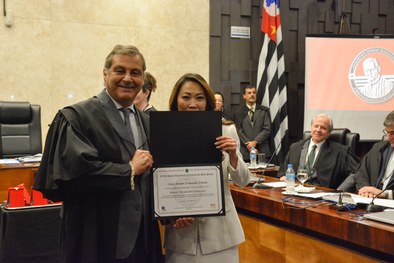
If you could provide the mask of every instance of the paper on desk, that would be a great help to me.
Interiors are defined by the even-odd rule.
[[[0,164],[19,164],[20,162],[18,160],[14,159],[0,159]]]
[[[377,198],[374,200],[374,204],[377,205],[383,206],[385,207],[394,208],[394,200],[388,199]],[[353,200],[357,203],[365,204],[369,204],[371,203],[373,198],[369,198],[363,197],[359,195],[352,194],[352,196]]]
[[[332,195],[336,193],[330,192],[318,192],[316,193],[296,193],[293,195],[300,196],[310,198],[316,199],[321,198],[324,196],[328,195]]]
[[[262,184],[270,187],[284,187],[286,186],[286,182],[272,182],[268,183],[264,183]]]
[[[251,166],[251,164],[250,163],[246,163],[247,167],[250,169],[263,169],[267,168],[267,164],[256,164],[256,166]],[[272,164],[268,164],[268,167],[273,167],[276,165]]]
[[[36,154],[34,155],[23,156],[18,158],[17,159],[21,162],[27,163],[36,162],[41,162],[42,154]]]

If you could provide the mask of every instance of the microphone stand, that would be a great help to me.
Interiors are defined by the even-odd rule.
[[[265,185],[260,182],[263,181],[264,181],[263,175],[264,175],[266,170],[267,170],[278,150],[282,143],[285,136],[281,138],[281,140],[272,154],[270,158],[267,163],[266,167],[263,171],[258,180],[253,186],[254,189],[259,189],[268,188],[272,188],[269,186]],[[285,130],[285,135],[287,131],[288,130]]]
[[[339,190],[339,194],[338,201],[336,204],[329,205],[331,206],[328,208],[332,209],[337,210],[335,211],[341,212],[346,210],[346,207],[343,202],[343,194],[344,194],[342,190]]]
[[[386,189],[386,188],[381,191],[372,199],[371,203],[367,205],[366,210],[368,212],[378,212],[383,211],[386,207],[378,205],[375,205],[374,202],[377,197],[383,193]]]
[[[373,198],[370,204],[367,205],[366,210],[368,212],[378,212],[382,211],[388,207],[377,205],[374,204],[375,199],[378,197],[393,184],[393,182],[389,184]],[[386,180],[391,177],[388,177],[384,180]],[[384,181],[383,182],[384,184]]]
[[[266,167],[263,171],[261,175],[260,175],[258,180],[253,186],[254,189],[259,189],[270,188],[272,187],[262,184],[261,182],[265,180],[263,177],[263,176],[265,173],[265,172],[268,168],[273,158],[274,154],[272,154],[268,162],[267,163]]]

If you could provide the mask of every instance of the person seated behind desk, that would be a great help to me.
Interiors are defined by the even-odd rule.
[[[281,177],[281,180],[285,180],[285,172],[289,163],[293,165],[293,168],[296,172],[299,167],[307,168],[310,174],[310,177],[307,182],[315,185],[319,185],[324,187],[336,189],[350,174],[355,172],[359,163],[358,157],[351,151],[349,147],[333,141],[329,139],[330,134],[333,129],[333,122],[330,116],[323,114],[318,114],[311,119],[311,138],[294,143],[290,147],[289,151],[284,161],[279,168],[278,177]]]
[[[365,197],[373,198],[379,195],[380,198],[384,198],[393,199],[394,181],[394,153],[393,155],[394,147],[394,111],[391,111],[386,117],[383,124],[385,127],[383,131],[387,140],[382,141],[375,143],[369,152],[365,155],[359,168],[355,174],[356,189],[358,190],[358,194]],[[381,191],[387,189],[383,192]]]

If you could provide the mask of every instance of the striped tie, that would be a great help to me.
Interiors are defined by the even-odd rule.
[[[250,108],[249,111],[249,117],[252,125],[253,127],[254,121],[253,122],[254,114],[253,108]]]
[[[313,166],[314,160],[315,160],[316,150],[317,146],[313,144],[312,149],[308,157],[307,164],[308,170],[311,171]]]

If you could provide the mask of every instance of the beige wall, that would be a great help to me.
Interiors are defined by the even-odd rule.
[[[76,0],[6,0],[6,7],[11,10],[13,17],[13,27],[5,27],[4,16],[0,21],[0,100],[28,101],[41,105],[43,136],[45,137],[48,126],[58,109],[97,94],[103,87],[102,71],[105,58],[115,44],[132,44],[138,47],[145,57],[147,64],[147,70],[155,76],[158,82],[158,88],[151,98],[151,102],[158,110],[166,110],[171,89],[178,78],[185,73],[190,72],[199,73],[208,80],[209,72],[209,0],[96,0],[92,1]]]

